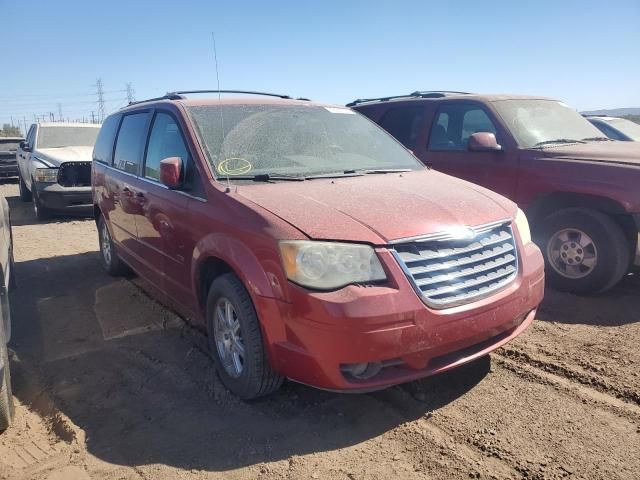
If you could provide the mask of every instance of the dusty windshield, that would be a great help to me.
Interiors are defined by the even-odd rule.
[[[635,123],[629,120],[624,119],[620,118],[621,119],[616,119],[606,120],[609,124],[630,138],[635,141],[640,141],[640,124]]]
[[[187,107],[206,148],[209,160],[218,176],[280,175],[302,177],[355,170],[419,169],[423,168],[420,163],[389,135],[367,119],[349,109],[302,105],[248,105],[196,106]]]
[[[71,127],[67,126],[63,127],[55,126],[57,127],[39,127],[38,132],[37,147],[41,149],[44,148],[56,148],[72,146],[84,146],[93,147],[100,129],[95,127]]]
[[[535,147],[550,143],[568,143],[601,137],[602,133],[579,113],[563,103],[552,100],[502,100],[493,102],[493,104],[520,146],[524,148]]]

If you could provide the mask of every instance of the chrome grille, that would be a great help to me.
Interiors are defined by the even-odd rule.
[[[510,223],[506,222],[468,230],[469,236],[464,239],[445,234],[395,242],[393,246],[394,255],[402,267],[416,290],[430,307],[444,308],[468,303],[488,295],[508,285],[516,278],[518,269],[517,249]]]

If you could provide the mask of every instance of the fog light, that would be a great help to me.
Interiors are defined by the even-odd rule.
[[[377,375],[381,371],[382,367],[382,362],[372,362],[368,363],[347,364],[342,366],[342,371],[349,374],[353,377],[362,380],[371,378]]]

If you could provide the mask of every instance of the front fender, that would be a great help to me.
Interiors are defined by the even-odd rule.
[[[227,263],[241,280],[249,292],[253,297],[257,296],[284,299],[283,277],[280,258],[275,241],[270,245],[254,245],[250,246],[234,237],[223,233],[213,233],[201,239],[196,246],[192,260],[192,285],[193,291],[198,291],[200,265],[209,258],[215,258]]]

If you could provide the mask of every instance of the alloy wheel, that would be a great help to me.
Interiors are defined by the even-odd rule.
[[[574,279],[579,279],[587,276],[592,273],[598,262],[598,250],[591,237],[581,230],[569,228],[561,230],[555,233],[548,242],[547,249],[548,260],[553,269],[559,274],[567,278]]]
[[[227,374],[233,378],[238,378],[242,373],[244,368],[245,350],[238,316],[232,303],[227,299],[223,297],[217,301],[214,312],[215,317],[213,320],[215,342],[219,358]]]

